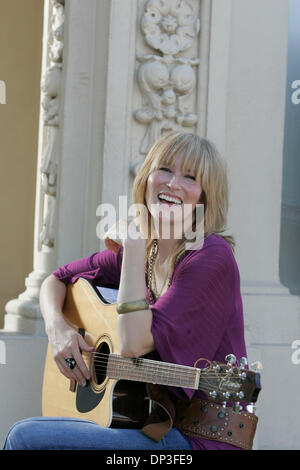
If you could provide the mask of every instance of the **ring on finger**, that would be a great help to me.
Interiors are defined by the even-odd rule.
[[[76,366],[76,362],[74,358],[70,357],[71,358],[66,358],[65,361],[70,369],[73,370]]]

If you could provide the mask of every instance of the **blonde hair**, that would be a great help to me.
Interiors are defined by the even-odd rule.
[[[151,148],[146,157],[134,181],[133,188],[133,200],[135,204],[147,207],[145,197],[148,177],[154,170],[162,164],[171,164],[179,155],[183,155],[181,168],[184,173],[189,167],[202,187],[202,192],[198,203],[204,205],[204,239],[211,234],[218,234],[226,240],[234,251],[235,244],[233,236],[221,235],[226,229],[228,206],[228,184],[226,166],[225,162],[220,156],[214,144],[207,139],[190,133],[173,132],[164,136],[157,140]],[[151,232],[152,217],[148,209],[143,214],[137,209],[141,232],[146,235],[147,241],[146,245],[147,257],[153,244],[153,239],[147,235]],[[184,236],[179,242],[170,262],[173,269],[178,256],[179,257],[184,254],[186,250],[186,239]],[[193,230],[197,229],[194,225]]]

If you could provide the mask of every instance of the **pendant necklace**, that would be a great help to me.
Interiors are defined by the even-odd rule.
[[[148,272],[146,271],[148,275],[148,286],[150,299],[150,303],[153,304],[161,295],[164,286],[168,278],[168,289],[170,286],[172,273],[169,275],[170,267],[166,276],[159,293],[158,291],[157,293],[156,278],[155,280],[154,267],[155,261],[157,257],[158,253],[158,243],[157,239],[155,239],[152,246],[149,257],[148,268]],[[178,254],[174,266],[177,262],[179,258]]]

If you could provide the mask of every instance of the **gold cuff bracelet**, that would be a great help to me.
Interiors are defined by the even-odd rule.
[[[120,314],[128,313],[141,310],[145,310],[149,308],[149,305],[146,299],[136,300],[138,301],[125,302],[117,303],[117,305],[116,309],[119,315]]]

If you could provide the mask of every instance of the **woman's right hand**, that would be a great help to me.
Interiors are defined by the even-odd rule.
[[[80,334],[73,328],[62,318],[54,323],[47,331],[50,346],[53,357],[61,373],[71,380],[77,381],[80,385],[84,386],[90,377],[89,371],[82,357],[81,351],[90,352],[94,351],[94,348],[88,345]],[[71,370],[66,362],[66,358],[74,358],[76,362],[76,366]]]

